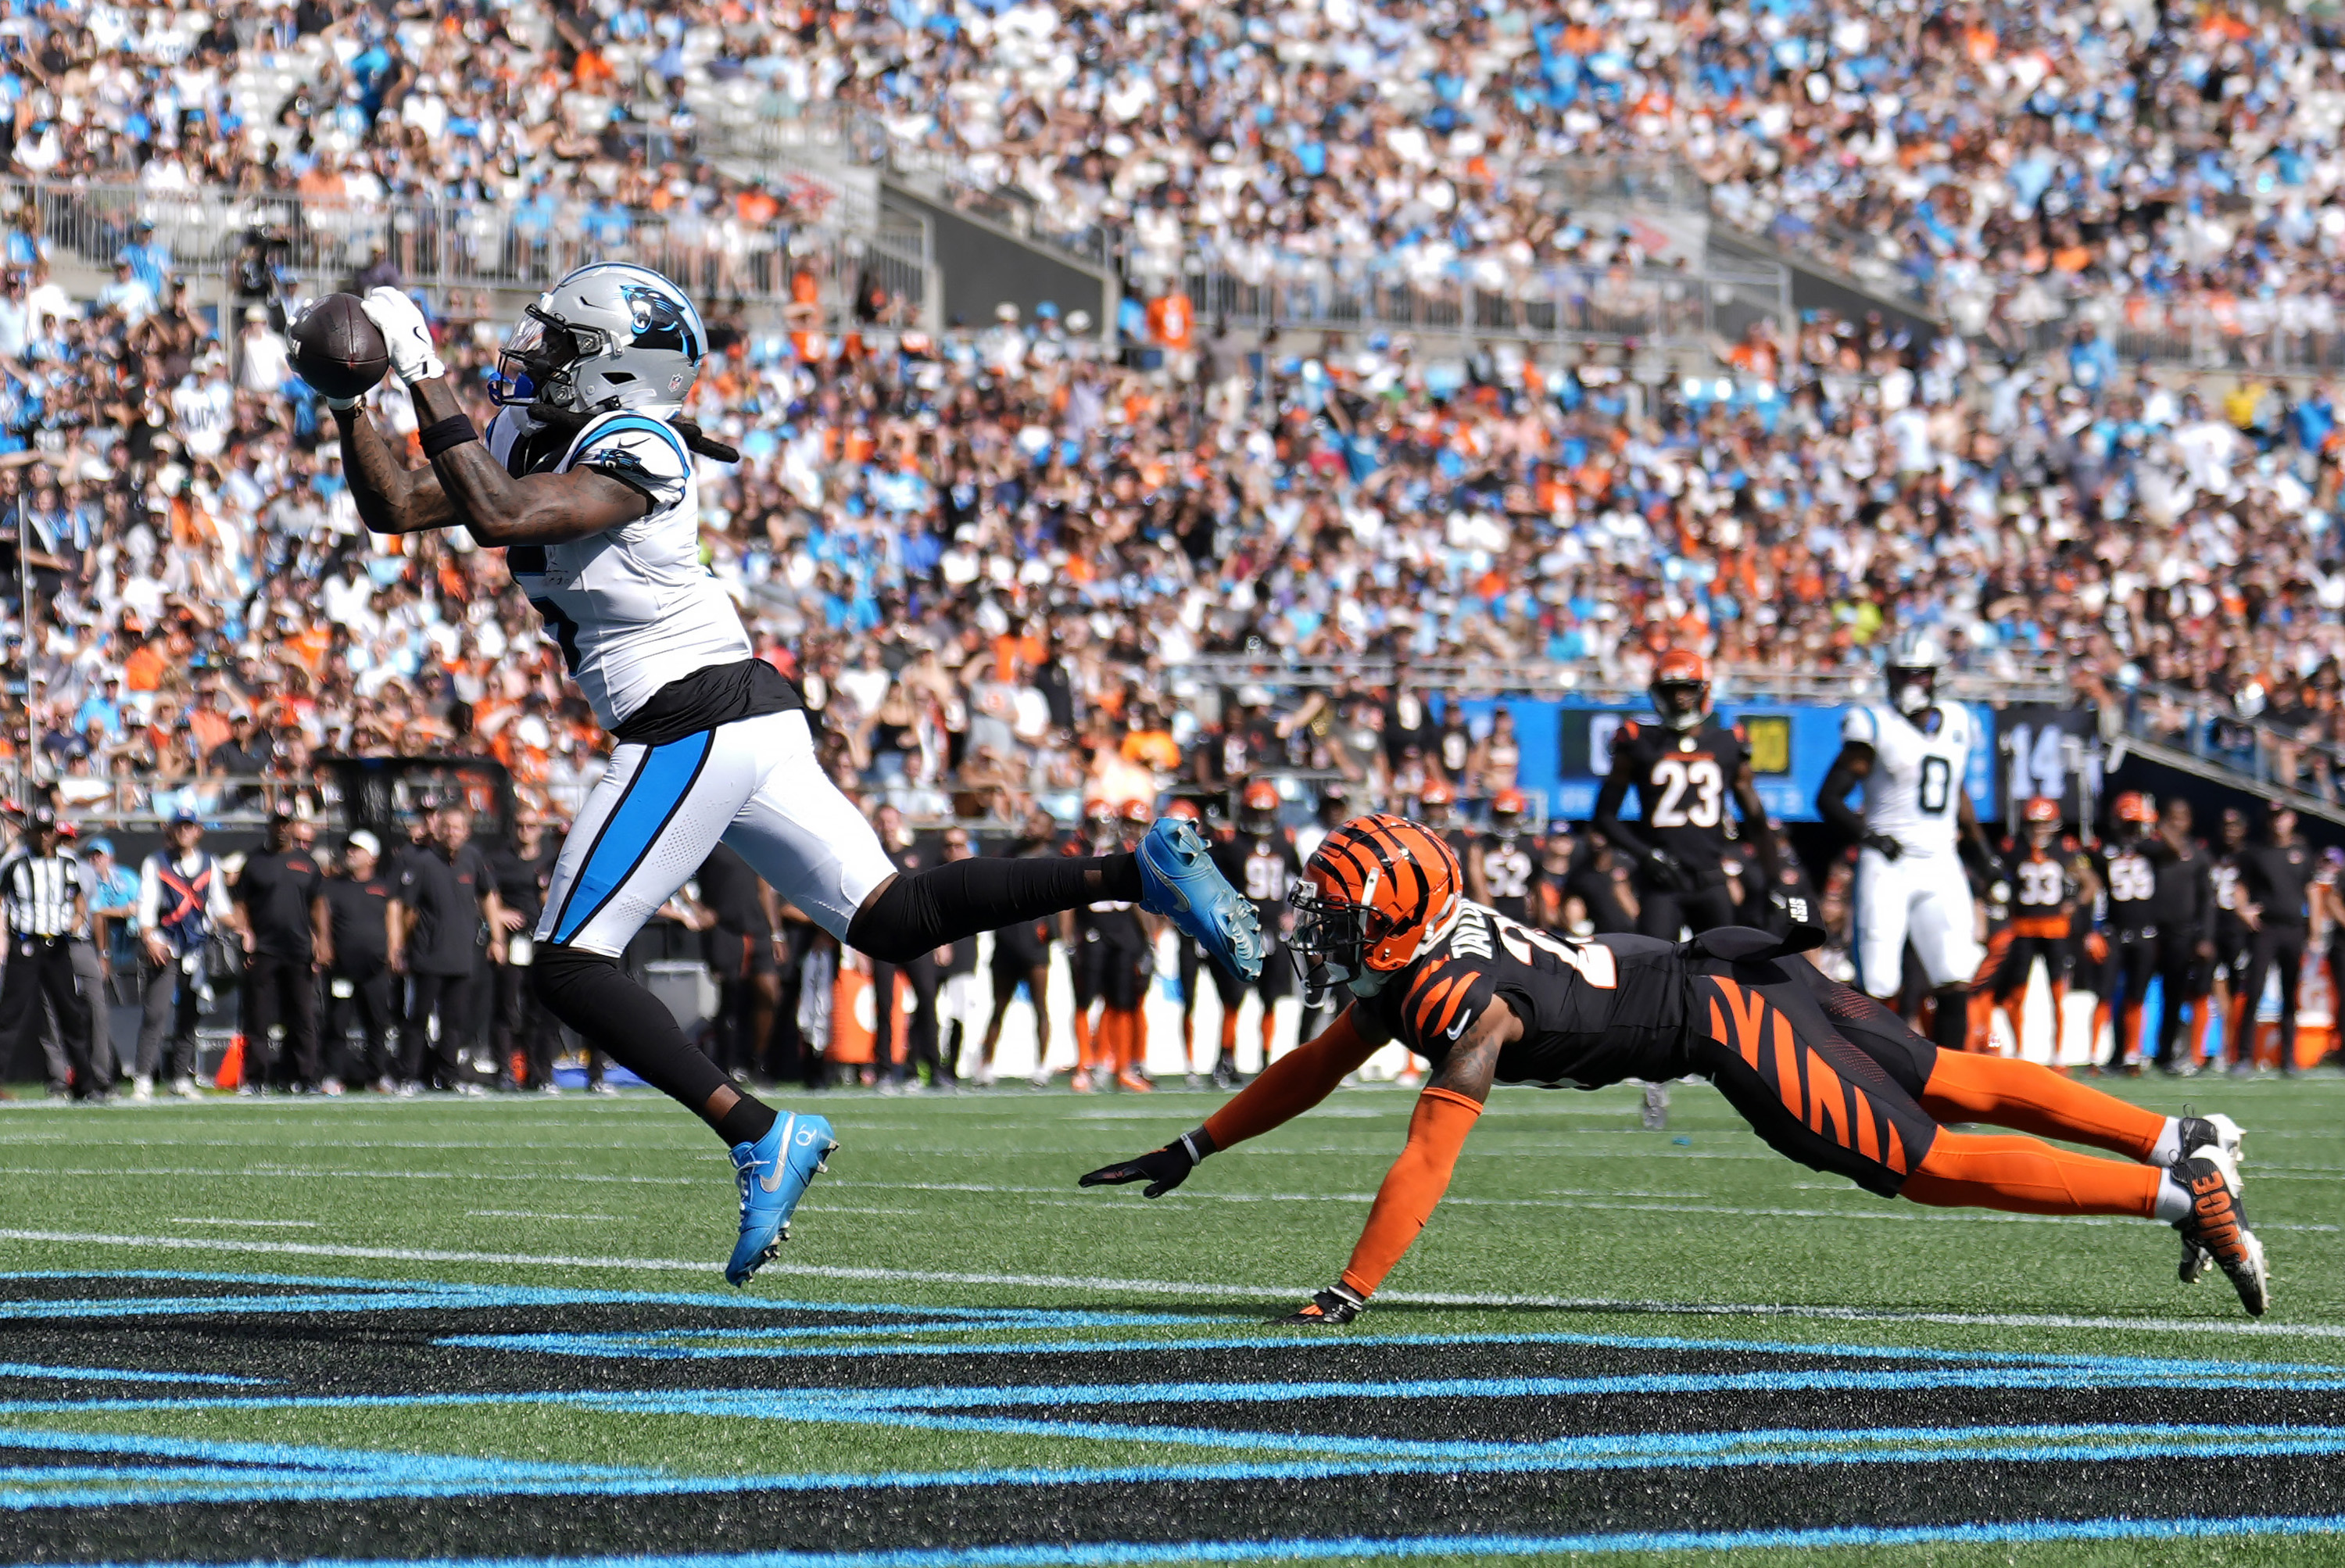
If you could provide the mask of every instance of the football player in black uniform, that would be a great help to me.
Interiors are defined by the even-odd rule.
[[[2056,1042],[2067,986],[2072,915],[2084,890],[2069,847],[2062,841],[2060,804],[2050,798],[2035,797],[2022,807],[2023,840],[2008,858],[2011,920],[1991,942],[1985,972],[1993,1007],[2005,1013],[2015,1045],[2023,1039],[2021,1013],[2012,1003],[2025,993],[2036,960],[2042,958],[2051,991],[2051,1005]]]
[[[2248,822],[2243,810],[2227,806],[2221,812],[2208,875],[2214,898],[2209,996],[2193,1054],[2202,1062],[2209,1062],[2208,1037],[2218,1018],[2222,1024],[2221,1048],[2228,1053],[2235,1066],[2250,1056],[2241,1050],[2233,1003],[2244,982],[2253,938],[2244,918],[2241,868],[2247,846]]]
[[[1499,791],[1490,801],[1490,830],[1474,839],[1466,860],[1468,885],[1475,900],[1521,923],[1538,921],[1532,898],[1535,864],[1528,841],[1521,831],[1528,799],[1520,789],[1511,788]]]
[[[2177,796],[2167,800],[2160,816],[2155,867],[2156,894],[2150,914],[2157,931],[2157,967],[2162,996],[2156,1054],[2157,1067],[2167,1074],[2187,1074],[2197,1071],[2197,1053],[2178,1053],[2186,1003],[2200,1025],[2208,1011],[2208,967],[2215,949],[2209,935],[2214,906],[2208,852],[2193,835],[2194,813],[2188,799]]]
[[[1734,922],[1737,914],[1721,864],[1731,826],[1726,805],[1731,798],[1770,885],[1779,871],[1776,846],[1753,783],[1746,746],[1738,732],[1712,718],[1706,663],[1690,650],[1674,649],[1660,657],[1650,689],[1660,724],[1626,722],[1614,733],[1610,768],[1595,801],[1592,826],[1638,863],[1639,931],[1668,940]],[[1621,822],[1619,812],[1631,789],[1639,798],[1640,819],[1633,828]]]
[[[1279,823],[1280,795],[1269,779],[1255,779],[1242,794],[1236,835],[1213,846],[1216,865],[1232,885],[1254,904],[1267,952],[1278,949],[1288,917],[1284,899],[1302,866],[1290,832]],[[1223,1011],[1219,1055],[1212,1073],[1214,1087],[1230,1088],[1243,1081],[1234,1062],[1239,1011],[1250,984],[1215,967],[1214,978]],[[1260,1035],[1263,1064],[1271,1061],[1277,1002],[1294,993],[1293,966],[1282,957],[1277,963],[1265,962],[1258,979],[1250,983],[1261,1001]]]
[[[1495,1083],[1599,1086],[1633,1077],[1708,1076],[1763,1139],[1785,1156],[1890,1197],[2028,1213],[2130,1215],[2174,1223],[2186,1242],[2185,1278],[2202,1250],[2225,1269],[2250,1314],[2266,1308],[2264,1257],[2238,1202],[2237,1127],[2218,1118],[2164,1118],[2023,1061],[1939,1050],[1878,1002],[1827,978],[1802,955],[1822,933],[1799,919],[1788,939],[1728,927],[1678,944],[1631,935],[1577,942],[1526,928],[1462,897],[1460,867],[1437,838],[1402,818],[1373,815],[1348,822],[1310,858],[1293,899],[1297,920],[1288,940],[1311,987],[1341,988],[1353,1000],[1332,1029],[1272,1066],[1199,1127],[1150,1154],[1082,1176],[1083,1186],[1145,1181],[1150,1197],[1179,1186],[1200,1160],[1308,1111],[1387,1041],[1400,1039],[1436,1065],[1346,1268],[1285,1322],[1337,1325],[1353,1319],[1428,1220]],[[2107,1160],[2056,1147],[2043,1136],[2087,1143],[2141,1163]],[[1984,1135],[1950,1125],[1974,1121],[2040,1135]]]
[[[2159,936],[2154,919],[2157,860],[2162,847],[2153,835],[2158,820],[2154,801],[2146,792],[2129,791],[2119,795],[2113,807],[2111,839],[2094,856],[2091,871],[2106,901],[2106,951],[2100,966],[2092,1041],[2097,1043],[2114,1015],[2117,1025],[2102,1071],[2124,1068],[2130,1055],[2136,1074],[2141,1067],[2140,1024],[2147,983],[2157,968]]]
[[[2255,1016],[2268,977],[2276,972],[2279,995],[2278,1045],[2279,1071],[2286,1076],[2295,1074],[2297,1000],[2306,942],[2309,886],[2314,869],[2314,851],[2296,836],[2297,814],[2282,801],[2269,802],[2266,842],[2246,848],[2240,855],[2241,916],[2253,934],[2244,983],[2234,1004],[2239,1048],[2234,1061],[2234,1072],[2252,1071],[2255,1064]]]

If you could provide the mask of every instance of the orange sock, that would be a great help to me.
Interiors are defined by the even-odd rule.
[[[1077,1055],[1077,1071],[1088,1074],[1091,1071],[1097,1059],[1094,1032],[1088,1007],[1080,1007],[1075,1010],[1072,1020]]]
[[[1984,987],[1973,989],[1969,995],[1965,1050],[1974,1054],[1985,1054],[1993,1051],[1992,1019],[1995,1008],[1991,993]]]
[[[2100,1042],[2103,1033],[2110,1024],[2112,1011],[2108,1003],[2104,999],[2096,1001],[2090,1036],[2091,1043],[2090,1053],[2093,1062],[2100,1061]],[[2110,1059],[2114,1062],[2122,1059],[2122,1040],[2117,1042],[2115,1053]]]
[[[2145,1008],[2139,1002],[2128,1002],[2119,1012],[2119,1038],[2117,1044],[2116,1058],[2122,1061],[2130,1054],[2138,1061],[2145,1053],[2140,1029]]]
[[[1222,1020],[1221,1046],[1221,1054],[1223,1059],[1233,1061],[1238,1028],[1237,1010],[1233,1006],[1223,1013]]]
[[[2127,1164],[2066,1151],[2030,1137],[1967,1135],[1941,1131],[1921,1166],[1905,1179],[1900,1196],[1931,1207],[1974,1207],[2046,1215],[2119,1215],[2155,1217],[2157,1194],[2167,1173],[2155,1166]]]
[[[1262,1059],[1266,1065],[1271,1059],[1275,1026],[1275,1010],[1272,1005],[1264,1003],[1260,1027]]]
[[[2192,1003],[2193,1013],[2190,1036],[2193,1062],[2203,1062],[2207,1056],[2209,1037],[2213,1032],[2213,1022],[2217,1012],[2212,993],[2196,998]]]
[[[2034,1135],[2090,1145],[2138,1160],[2147,1160],[2166,1128],[2165,1117],[2072,1080],[2043,1065],[2014,1059],[1941,1052],[1920,1099],[1928,1114],[1940,1122],[1982,1122]]]

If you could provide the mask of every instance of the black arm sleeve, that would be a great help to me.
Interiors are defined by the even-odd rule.
[[[1863,819],[1847,802],[1847,797],[1858,782],[1851,763],[1849,748],[1845,745],[1832,765],[1820,789],[1817,800],[1819,817],[1837,828],[1850,841],[1862,842],[1866,833]]]
[[[1641,837],[1623,825],[1618,814],[1624,800],[1630,781],[1616,749],[1611,767],[1599,788],[1591,820],[1591,827],[1631,857],[1641,860],[1650,851]]]

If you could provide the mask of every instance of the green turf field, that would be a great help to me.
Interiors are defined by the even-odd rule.
[[[1876,1199],[1765,1151],[1707,1086],[1679,1086],[1668,1131],[1641,1130],[1636,1093],[1497,1092],[1435,1221],[1357,1325],[1308,1338],[1264,1325],[1342,1266],[1412,1103],[1395,1088],[1349,1090],[1279,1134],[1215,1157],[1169,1198],[1074,1188],[1076,1175],[1195,1125],[1212,1097],[993,1093],[795,1101],[831,1116],[845,1145],[798,1214],[792,1243],[747,1293],[721,1284],[735,1216],[725,1153],[696,1124],[655,1095],[0,1106],[1,1559],[89,1562],[751,1557],[879,1564],[1345,1560],[1378,1553],[1475,1564],[1583,1553],[1613,1561],[1859,1562],[2246,1563],[2345,1560],[2345,1077],[2299,1083],[2119,1081],[2118,1092],[2166,1109],[2227,1110],[2249,1127],[2247,1205],[2273,1259],[2274,1311],[2251,1326],[2223,1281],[2178,1286],[2172,1233],[2147,1222],[2048,1220],[1936,1211]]]

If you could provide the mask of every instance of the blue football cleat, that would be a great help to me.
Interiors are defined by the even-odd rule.
[[[1249,982],[1260,977],[1265,949],[1254,905],[1233,888],[1213,863],[1206,843],[1193,824],[1179,819],[1158,819],[1137,850],[1144,910],[1168,918],[1226,971]]]
[[[816,1174],[827,1171],[826,1156],[839,1146],[827,1120],[819,1115],[784,1114],[761,1140],[734,1145],[731,1152],[741,1197],[740,1234],[725,1274],[729,1284],[742,1286],[778,1252],[781,1242],[787,1237],[787,1223]]]

